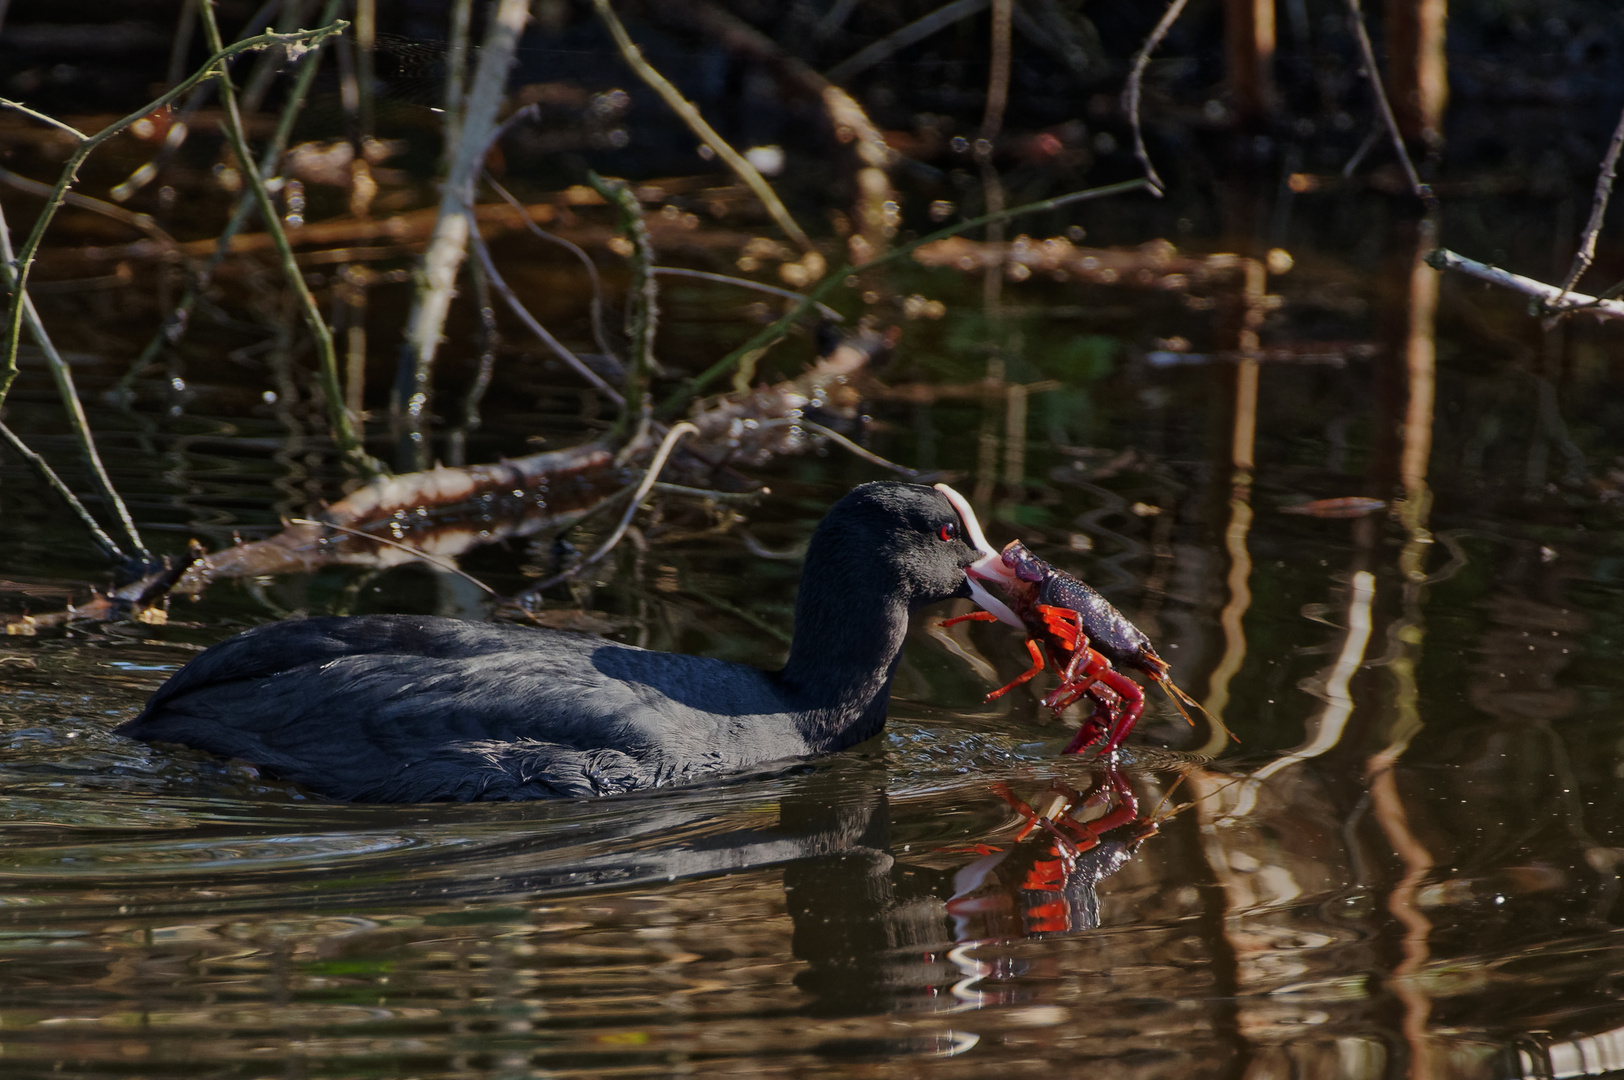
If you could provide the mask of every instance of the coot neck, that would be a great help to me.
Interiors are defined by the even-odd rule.
[[[819,588],[830,580],[821,576],[810,551],[797,604],[791,653],[780,677],[796,707],[795,720],[808,744],[822,751],[838,751],[874,736],[883,726],[890,686],[907,630],[910,610],[900,597],[888,589],[856,594],[857,581],[843,580],[844,589]]]

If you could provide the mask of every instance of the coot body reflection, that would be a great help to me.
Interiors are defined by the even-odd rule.
[[[210,648],[169,679],[120,733],[148,741],[177,743],[248,761],[333,798],[359,801],[508,800],[599,795],[680,782],[761,762],[836,752],[873,736],[883,727],[889,689],[912,610],[948,598],[987,595],[966,574],[967,567],[997,562],[965,501],[949,489],[880,482],[858,487],[832,507],[809,543],[798,595],[791,655],[782,671],[766,671],[704,657],[654,652],[578,634],[421,616],[328,617],[286,621],[256,628]]]

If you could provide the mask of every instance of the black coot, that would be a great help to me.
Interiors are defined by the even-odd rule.
[[[248,761],[335,799],[381,802],[522,799],[598,795],[674,783],[768,761],[839,751],[875,735],[883,726],[890,685],[912,609],[952,597],[989,598],[966,571],[998,563],[966,502],[950,489],[881,482],[861,486],[838,501],[817,528],[805,556],[789,662],[773,673],[704,657],[654,652],[578,634],[421,616],[321,617],[265,625],[213,646],[171,677],[120,733],[148,741],[177,743]]]

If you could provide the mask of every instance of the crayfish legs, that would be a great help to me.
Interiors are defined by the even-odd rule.
[[[1043,700],[1043,705],[1054,710],[1056,716],[1087,695],[1109,719],[1105,724],[1091,716],[1064,752],[1077,753],[1095,743],[1103,736],[1109,736],[1105,753],[1113,752],[1132,729],[1143,710],[1143,694],[1138,685],[1114,669],[1105,657],[1088,646],[1085,639],[1074,629],[1064,637],[1064,646],[1060,651],[1066,658],[1061,667],[1061,682]],[[1044,645],[1055,648],[1054,641],[1040,642],[1036,637],[1027,639],[1026,646],[1033,662],[1031,667],[1003,686],[987,694],[984,700],[991,702],[1032,679],[1045,668]],[[943,627],[967,620],[994,621],[996,616],[979,611],[944,620]],[[1075,621],[1076,613],[1057,608],[1043,608],[1044,613],[1053,612],[1057,620],[1069,615]]]

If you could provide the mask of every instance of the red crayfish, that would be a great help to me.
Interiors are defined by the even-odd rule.
[[[1037,675],[1050,662],[1060,674],[1061,683],[1042,700],[1056,715],[1085,696],[1094,702],[1095,710],[1063,752],[1079,754],[1104,738],[1103,754],[1114,752],[1136,724],[1144,708],[1143,691],[1113,664],[1138,670],[1163,687],[1183,717],[1193,723],[1185,706],[1201,707],[1170,680],[1168,664],[1157,654],[1148,637],[1089,585],[1064,573],[1031,552],[1020,541],[1012,541],[998,556],[987,555],[969,568],[972,591],[983,610],[947,620],[943,626],[967,620],[1001,621],[1021,627],[1029,636],[1026,643],[1034,666],[986,697],[991,702]],[[978,585],[977,579],[997,584],[1009,599],[1007,607]],[[971,537],[982,550],[991,550],[982,537]]]

